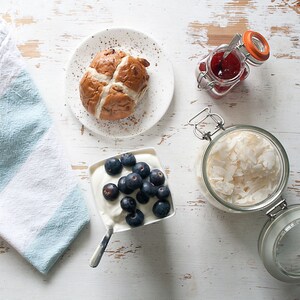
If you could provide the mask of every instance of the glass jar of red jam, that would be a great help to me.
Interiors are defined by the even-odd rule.
[[[224,44],[219,46],[201,60],[196,69],[196,75],[199,89],[207,90],[210,94],[216,98],[219,98],[227,94],[234,86],[248,77],[250,70],[249,65],[259,66],[270,57],[270,48],[268,43],[264,37],[259,33],[249,30],[242,35],[240,34],[236,34],[230,44]]]

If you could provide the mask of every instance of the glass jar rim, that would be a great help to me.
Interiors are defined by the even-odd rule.
[[[244,61],[242,53],[240,52],[236,49],[232,49],[231,52],[232,53],[238,58],[241,64],[240,70],[238,74],[234,77],[229,79],[222,79],[215,75],[211,68],[211,62],[214,55],[219,52],[227,50],[229,46],[227,45],[222,45],[213,50],[213,51],[210,56],[209,54],[208,62],[208,66],[209,66],[208,70],[210,70],[210,75],[213,79],[214,80],[224,85],[231,85],[235,83],[242,75],[244,72],[245,61]]]
[[[286,187],[289,176],[289,162],[287,154],[284,148],[278,139],[273,135],[269,132],[259,127],[254,126],[250,125],[235,125],[228,127],[214,138],[210,143],[206,149],[202,159],[202,174],[204,182],[208,190],[212,197],[222,205],[231,210],[239,212],[252,212],[264,209],[279,199],[285,187]],[[250,131],[257,134],[264,136],[275,148],[278,151],[282,166],[282,172],[280,180],[276,189],[271,195],[262,201],[259,202],[252,205],[244,206],[236,205],[224,200],[216,194],[210,183],[208,179],[207,172],[207,163],[209,155],[214,146],[219,140],[219,139],[232,132],[242,130]]]
[[[294,204],[285,209],[280,211],[276,217],[268,220],[263,227],[260,233],[258,241],[258,251],[261,258],[266,268],[270,274],[279,280],[286,282],[295,283],[300,283],[300,273],[298,272],[290,271],[283,267],[278,260],[278,255],[277,248],[280,242],[280,239],[290,233],[290,230],[294,228],[299,225],[300,205],[298,204]]]

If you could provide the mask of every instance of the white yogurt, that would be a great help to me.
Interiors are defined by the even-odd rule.
[[[104,165],[105,161],[102,161],[90,167],[90,174],[92,187],[97,208],[107,229],[112,227],[114,232],[118,232],[130,229],[132,228],[126,222],[125,218],[128,212],[123,211],[120,205],[120,200],[127,195],[121,193],[117,199],[112,201],[108,201],[103,197],[102,190],[103,186],[108,183],[113,183],[117,185],[119,178],[132,172],[131,168],[123,167],[122,173],[115,176],[108,175],[105,170]],[[166,175],[154,150],[155,149],[147,149],[140,151],[131,151],[135,156],[137,162],[144,162],[148,164],[151,170],[154,169],[160,169],[164,174],[166,179],[164,185],[168,184]],[[137,203],[137,208],[141,210],[145,216],[144,225],[156,222],[162,220],[157,218],[152,211],[153,204],[159,200],[155,197],[151,197],[148,203],[144,204]],[[168,217],[174,215],[174,210],[171,196],[169,196],[168,201],[170,202],[171,208]],[[132,194],[128,195],[136,199],[136,193],[140,190],[135,190]],[[118,158],[121,156],[115,156]]]

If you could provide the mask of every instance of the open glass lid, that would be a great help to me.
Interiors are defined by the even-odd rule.
[[[259,253],[266,268],[270,274],[279,280],[286,282],[293,282],[295,283],[300,282],[300,205],[292,205],[287,208],[287,205],[284,198],[266,213],[271,218],[264,226],[259,238],[258,245]]]

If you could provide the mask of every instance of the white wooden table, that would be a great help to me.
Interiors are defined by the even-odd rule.
[[[0,240],[0,299],[159,299],[300,299],[300,286],[281,283],[269,275],[258,256],[257,241],[262,226],[267,220],[263,212],[247,215],[234,215],[222,212],[209,205],[201,194],[194,170],[194,163],[201,141],[194,138],[191,128],[186,125],[189,118],[208,104],[216,112],[223,115],[227,125],[241,123],[259,126],[273,133],[283,144],[290,158],[291,175],[285,195],[290,203],[300,203],[300,107],[299,98],[300,50],[299,1],[285,0],[257,1],[231,0],[145,1],[141,0],[41,1],[27,1],[8,0],[1,3],[1,15],[13,28],[19,47],[57,125],[57,131],[62,137],[74,171],[78,175],[91,217],[91,223],[80,235],[47,276],[42,276],[4,241]],[[74,117],[66,105],[63,85],[66,62],[74,49],[85,36],[112,27],[125,27],[139,30],[153,37],[169,55],[174,67],[175,79],[175,93],[171,106],[161,121],[150,130],[135,138],[114,141],[96,136],[83,127]],[[91,192],[87,169],[91,163],[117,153],[151,145],[156,148],[165,166],[172,186],[177,216],[163,222],[124,233],[114,235],[98,268],[92,270],[87,263],[105,229],[96,211]],[[221,100],[213,100],[207,93],[197,90],[194,75],[194,69],[199,58],[214,47],[224,42],[228,43],[233,34],[252,29],[264,34],[271,46],[271,57],[262,67],[251,70],[249,78]]]

